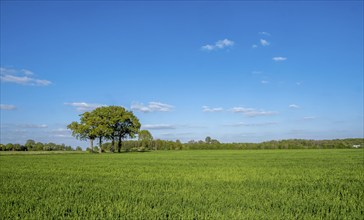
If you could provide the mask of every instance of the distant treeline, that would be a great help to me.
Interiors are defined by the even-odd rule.
[[[121,149],[124,151],[143,151],[162,150],[183,150],[184,148],[184,144],[182,144],[179,140],[175,141],[170,141],[157,139],[155,140],[135,140],[123,141],[121,145]],[[102,151],[107,152],[109,152],[111,148],[111,143],[104,143],[102,146]],[[90,151],[90,148],[87,148],[87,151]],[[97,146],[95,150],[96,151],[98,151]]]
[[[257,143],[208,143],[201,141],[195,142],[191,141],[183,145],[184,149],[230,149],[234,150],[253,149],[318,149],[351,148],[355,147],[356,148],[363,147],[364,143],[364,138],[353,138],[351,139],[346,139],[324,140],[317,140],[295,139],[282,140],[276,141],[276,140]]]
[[[122,151],[141,151],[164,150],[233,150],[256,149],[332,149],[355,148],[359,148],[364,146],[364,139],[362,138],[341,139],[329,140],[316,140],[294,139],[274,141],[270,141],[258,143],[221,143],[215,139],[206,138],[206,141],[190,141],[187,143],[181,143],[179,140],[175,141],[158,140],[138,141],[126,141],[122,142]],[[106,143],[102,145],[102,151],[106,152],[110,151],[111,143]]]
[[[46,143],[36,142],[33,140],[27,140],[25,144],[24,145],[20,144],[14,144],[10,143],[6,144],[0,144],[0,151],[73,151],[77,150],[78,151],[82,151],[82,148],[78,146],[76,149],[72,148],[71,146],[67,146],[64,144],[57,144],[50,142],[51,143]]]
[[[195,141],[193,140],[186,143],[181,143],[179,140],[175,141],[159,140],[161,139],[151,140],[133,140],[123,141],[121,145],[122,151],[126,152],[135,151],[173,150],[234,150],[257,149],[332,149],[355,148],[362,148],[364,145],[364,139],[362,138],[341,139],[329,140],[316,140],[294,139],[274,141],[270,141],[258,143],[221,143],[214,139],[208,137],[203,141]],[[24,145],[18,144],[0,144],[0,151],[82,151],[81,147],[72,148],[71,146],[67,146],[63,144],[47,143],[36,142],[33,140],[28,140]],[[110,152],[111,146],[111,142],[102,144],[102,152]],[[94,148],[95,153],[99,151],[99,145]],[[88,147],[86,150],[91,151]]]

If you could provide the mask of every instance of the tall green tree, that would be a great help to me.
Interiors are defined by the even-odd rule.
[[[80,140],[90,140],[90,144],[91,152],[93,152],[93,141],[96,139],[97,135],[96,136],[97,131],[96,129],[97,125],[95,121],[90,112],[86,112],[82,114],[81,113],[80,122],[81,123],[75,122],[73,122],[66,127],[71,130],[73,136]]]
[[[34,140],[30,139],[26,141],[25,146],[29,151],[34,149],[36,144],[36,142]]]
[[[10,150],[15,151],[14,144],[10,143],[9,143],[5,145],[5,149],[9,151],[12,151]]]
[[[138,134],[138,140],[140,141],[144,141],[144,140],[148,141],[152,141],[153,140],[153,136],[151,134],[148,130],[140,130]]]
[[[102,143],[104,139],[112,139],[113,130],[112,125],[113,114],[112,107],[110,106],[108,107],[101,107],[97,108],[91,112],[90,116],[92,119],[92,123],[96,124],[95,125],[95,128],[94,133],[99,140],[99,153],[103,152],[102,151]]]
[[[140,150],[144,151],[146,149],[152,149],[153,137],[149,131],[147,130],[140,130],[138,134],[138,140],[141,146],[140,145]]]
[[[139,131],[140,125],[139,120],[134,116],[132,112],[128,111],[124,108],[119,106],[110,106],[106,107],[100,107],[91,112],[92,115],[97,124],[96,133],[98,137],[100,142],[100,146],[102,146],[101,142],[102,138],[112,140],[110,151],[114,153],[116,140],[118,144],[117,148],[119,153],[121,149],[122,140],[128,137],[133,137]]]
[[[123,140],[129,137],[130,138],[134,138],[136,134],[138,134],[141,125],[137,117],[130,111],[125,110],[123,107],[117,107],[115,112],[114,113],[115,115],[113,127],[114,132],[113,133],[114,137],[116,137],[118,142],[117,151],[120,152],[121,150],[121,145]]]
[[[93,142],[97,137],[99,140],[99,150],[101,153],[102,140],[107,139],[112,140],[111,152],[114,152],[114,146],[116,141],[118,141],[117,149],[120,153],[122,141],[127,137],[134,138],[139,131],[141,125],[139,121],[135,115],[131,111],[127,111],[125,108],[118,106],[109,106],[107,107],[100,107],[90,112],[86,112],[80,115],[80,123],[76,122],[72,122],[68,127],[72,131],[72,135],[81,140],[89,139],[91,144],[91,149],[93,152]]]

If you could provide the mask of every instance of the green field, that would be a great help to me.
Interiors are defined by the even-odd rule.
[[[20,154],[16,155],[0,154],[0,219],[54,219],[65,218],[88,219],[269,219],[319,219],[323,218],[334,219],[364,219],[364,149],[346,149],[344,150],[253,150],[235,151],[231,150],[201,151],[161,151],[141,153],[103,154],[46,154],[34,155]]]

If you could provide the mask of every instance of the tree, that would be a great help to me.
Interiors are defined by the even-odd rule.
[[[35,147],[36,142],[33,140],[30,139],[26,141],[25,146],[28,150],[33,150]]]
[[[210,144],[216,144],[214,145],[219,144],[221,143],[217,140],[215,138],[214,140],[213,138],[210,142]]]
[[[14,151],[15,149],[13,144],[11,143],[9,143],[5,145],[5,149],[8,151],[12,151],[10,150]]]
[[[153,136],[151,134],[148,130],[140,130],[138,134],[138,140],[141,146],[140,145],[140,150],[143,151],[147,148],[147,149],[151,149],[152,147]]]
[[[35,145],[34,149],[36,150],[34,151],[42,151],[44,146],[44,144],[40,142],[37,142]]]
[[[102,153],[102,143],[103,139],[112,139],[113,129],[111,125],[110,126],[110,121],[112,121],[112,116],[113,118],[111,107],[100,107],[93,110],[90,114],[90,120],[95,124],[95,128],[94,133],[97,137],[99,140],[99,153]]]
[[[121,148],[122,140],[128,137],[133,138],[134,138],[137,133],[138,133],[141,125],[137,117],[130,111],[125,110],[123,107],[118,107],[114,106],[116,107],[116,111],[114,113],[115,115],[113,127],[114,128],[113,137],[117,137],[118,141],[117,149],[120,154]]]
[[[147,141],[151,141],[153,140],[153,136],[151,134],[148,130],[140,130],[138,134],[138,140],[141,141],[145,140]]]
[[[90,148],[92,153],[93,151],[93,142],[96,137],[96,127],[89,112],[84,112],[86,113],[81,114],[80,123],[76,122],[73,122],[66,127],[72,131],[72,136],[74,136],[78,139],[81,140],[85,140],[89,139],[90,141]]]
[[[109,106],[107,107],[101,107],[97,108],[91,112],[86,112],[80,115],[80,123],[76,122],[73,122],[67,126],[72,131],[72,135],[81,140],[90,139],[91,148],[93,151],[93,142],[97,137],[99,140],[99,151],[102,152],[102,139],[112,139],[111,153],[114,149],[115,140],[118,139],[118,152],[120,152],[122,140],[128,137],[133,138],[138,132],[140,128],[140,124],[138,119],[134,115],[131,111],[124,110],[125,108],[118,106]]]
[[[211,142],[211,137],[207,136],[205,139],[205,142],[208,144],[212,143]]]
[[[178,138],[176,141],[176,148],[174,149],[181,150],[182,150],[183,146],[180,140]]]
[[[76,151],[82,151],[82,148],[79,146],[77,146],[76,149]]]
[[[131,111],[127,111],[125,108],[118,106],[110,106],[106,107],[100,107],[94,110],[91,114],[93,115],[94,119],[97,124],[96,128],[96,134],[100,139],[100,147],[101,145],[101,138],[110,139],[112,140],[110,151],[114,153],[115,145],[116,140],[118,144],[117,149],[119,153],[121,150],[122,140],[128,137],[133,138],[139,132],[140,126],[139,120],[137,119]]]

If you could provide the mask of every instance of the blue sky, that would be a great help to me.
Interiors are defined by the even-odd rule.
[[[52,142],[86,146],[86,142],[77,142],[66,129],[66,125],[78,119],[81,113],[103,105],[120,105],[134,112],[141,122],[144,129],[149,129],[155,138],[186,141],[203,139],[207,136],[226,142],[257,142],[274,139],[300,138],[321,139],[363,137],[363,1],[320,1],[284,2],[262,1],[254,2],[196,1],[167,2],[65,1],[50,2],[40,1],[1,1],[1,138],[0,143],[16,142],[23,143],[28,139],[45,142]]]

